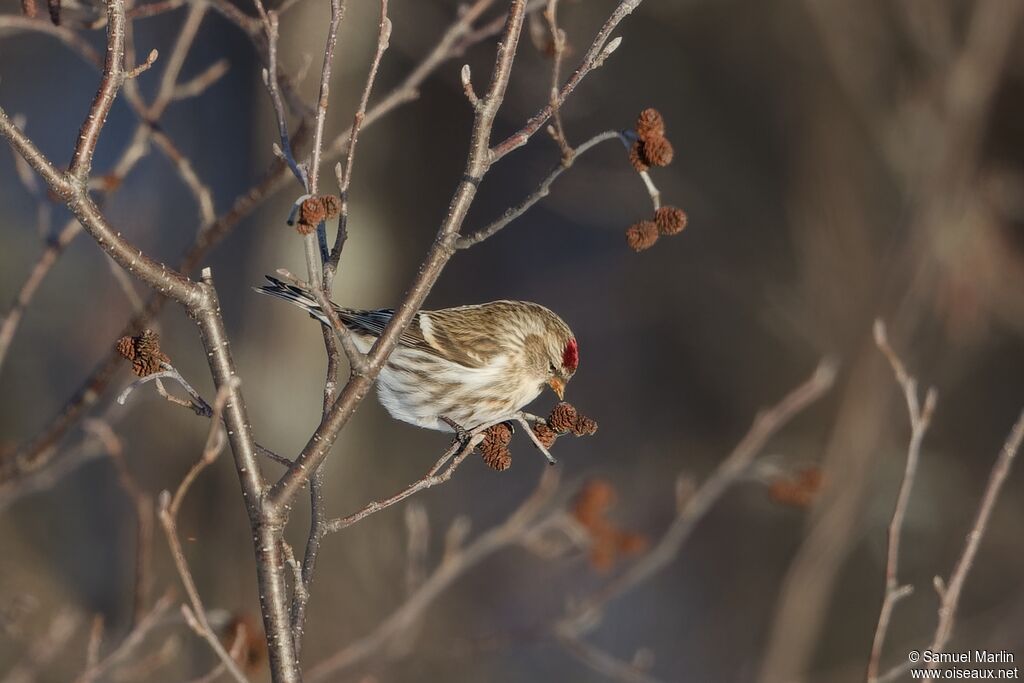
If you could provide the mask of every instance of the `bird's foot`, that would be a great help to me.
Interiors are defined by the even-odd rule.
[[[439,419],[447,424],[452,429],[455,434],[455,440],[464,446],[472,436],[471,432],[447,416],[440,416]]]

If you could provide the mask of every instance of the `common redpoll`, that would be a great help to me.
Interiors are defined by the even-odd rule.
[[[382,404],[393,418],[429,429],[451,430],[450,422],[466,430],[506,420],[536,398],[547,384],[561,400],[566,386],[578,367],[579,355],[577,342],[567,324],[549,309],[533,302],[501,301],[417,313],[377,379],[377,391]],[[393,316],[392,309],[355,310],[333,305],[343,323],[352,331],[356,347],[365,354]],[[287,300],[326,325],[331,324],[310,292],[267,275],[268,283],[255,291]]]

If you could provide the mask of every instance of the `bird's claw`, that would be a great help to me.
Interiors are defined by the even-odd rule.
[[[451,427],[455,434],[455,440],[464,445],[467,443],[472,436],[471,432],[463,427],[452,419],[446,416],[439,416],[441,420]]]

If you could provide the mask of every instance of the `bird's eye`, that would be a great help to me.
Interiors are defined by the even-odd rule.
[[[549,370],[553,375],[556,371],[556,366],[553,364],[555,363],[549,363]]]

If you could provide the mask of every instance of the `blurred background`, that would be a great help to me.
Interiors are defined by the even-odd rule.
[[[805,379],[825,354],[841,363],[836,387],[771,441],[755,469],[725,494],[667,568],[607,607],[588,640],[624,661],[638,658],[654,679],[705,681],[863,681],[884,587],[886,530],[905,463],[909,423],[901,392],[871,337],[872,320],[881,315],[910,372],[939,395],[904,527],[899,580],[917,589],[896,608],[881,665],[886,671],[932,639],[937,605],[932,576],[948,576],[963,546],[993,462],[1024,402],[1024,50],[1018,1],[647,1],[617,29],[623,46],[573,94],[562,112],[568,138],[576,144],[605,129],[628,129],[645,106],[661,110],[677,154],[671,166],[651,171],[665,202],[688,212],[687,230],[639,254],[626,247],[625,228],[651,214],[649,198],[620,145],[608,143],[581,157],[538,206],[502,233],[453,259],[428,299],[428,309],[506,298],[538,301],[563,315],[580,340],[581,366],[566,397],[601,425],[594,438],[559,440],[562,506],[583,482],[601,479],[616,491],[613,522],[656,543],[676,515],[674,480],[682,473],[700,483],[743,437],[755,414]],[[72,625],[61,651],[34,680],[68,681],[85,667],[89,622],[102,614],[109,649],[132,623],[136,512],[103,448],[76,427],[50,465],[57,474],[4,497],[0,518],[0,672],[13,668],[64,614]],[[332,680],[441,681],[606,680],[565,651],[545,630],[569,604],[624,572],[638,556],[595,567],[583,550],[551,558],[509,547],[471,569],[434,599],[419,626]],[[332,297],[351,308],[395,306],[432,240],[463,170],[471,116],[457,74],[468,61],[480,92],[493,59],[493,39],[446,63],[422,85],[419,98],[363,130],[356,156],[348,239]],[[292,183],[253,210],[201,264],[213,268],[256,436],[267,447],[293,458],[319,422],[325,362],[320,330],[297,310],[256,295],[249,288],[281,266],[304,275],[302,240],[283,222],[300,189]],[[29,304],[0,370],[0,436],[8,455],[43,429],[119,336],[133,306],[96,243],[81,235],[70,243]],[[223,58],[229,71],[199,97],[170,105],[160,122],[224,212],[271,164],[276,128],[255,49],[239,27],[212,10],[203,19],[180,76],[183,83]],[[308,667],[370,632],[404,602],[410,546],[403,503],[324,540],[302,655]],[[66,163],[97,84],[96,70],[54,37],[11,21],[20,7],[6,0],[0,23],[0,103],[56,163]],[[200,592],[219,620],[258,613],[249,528],[230,454],[224,454],[196,483],[181,511],[180,530]],[[1024,656],[1024,497],[1020,467],[1010,475],[965,588],[951,650],[1005,648]],[[327,461],[325,495],[330,516],[347,514],[420,478],[447,445],[447,436],[392,421],[374,399],[364,402]],[[149,496],[175,487],[202,450],[209,422],[162,400],[148,384],[119,408],[112,398],[133,379],[126,363],[91,415],[104,417],[122,441],[127,469]],[[509,472],[494,472],[473,456],[449,482],[414,497],[429,518],[424,570],[430,574],[442,557],[446,529],[460,515],[472,521],[468,541],[504,520],[530,494],[546,465],[520,433]],[[175,264],[202,224],[199,208],[166,156],[153,147],[103,203],[110,220],[142,250]],[[0,298],[11,303],[45,247],[42,234],[64,228],[67,209],[47,202],[45,225],[5,146],[0,163]],[[374,93],[380,98],[413,69],[457,15],[455,1],[393,0],[394,31]],[[350,124],[376,40],[378,3],[351,1],[342,26],[328,121],[328,139]],[[492,169],[481,187],[463,232],[482,226],[528,194],[558,160],[558,149],[543,132]],[[313,59],[298,89],[314,101],[329,6],[304,0],[281,19],[281,65],[294,73]],[[544,46],[524,38],[494,137],[512,133],[547,100],[551,63]],[[173,609],[138,657],[174,637],[171,661],[145,675],[155,681],[192,680],[216,662]],[[194,325],[173,304],[158,318],[163,350],[209,400],[214,393]],[[559,13],[573,68],[616,2],[562,0]],[[137,119],[121,97],[113,108],[95,157],[94,175],[109,174],[132,138]],[[189,10],[185,7],[135,22],[135,48],[169,55]],[[160,528],[155,529],[152,597],[179,583]],[[811,470],[823,478],[808,502],[773,495],[772,483]],[[309,516],[305,501],[293,511],[289,537],[301,549]],[[136,81],[145,99],[153,97],[164,59]],[[77,31],[102,54],[103,30]],[[555,400],[548,393],[531,410],[545,415]]]

